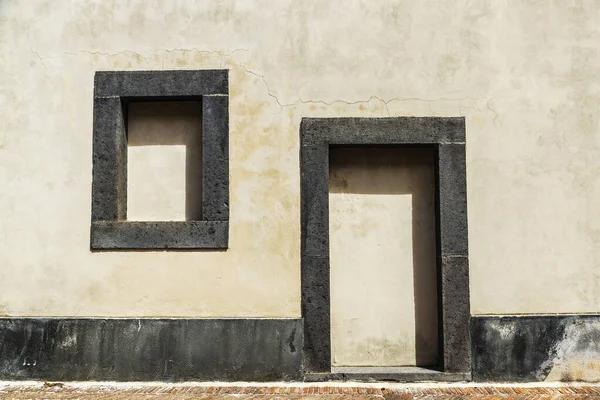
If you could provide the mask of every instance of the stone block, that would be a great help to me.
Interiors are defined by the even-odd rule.
[[[166,100],[173,100],[180,101],[192,97],[217,94],[228,95],[228,70],[173,70],[169,71],[96,71],[94,97],[120,97],[126,101],[145,100],[161,101]]]
[[[92,318],[83,319],[61,318],[2,318],[0,322],[0,378],[9,380],[90,381],[261,381],[298,380],[301,376],[303,328],[301,319],[114,319]]]
[[[147,222],[123,221],[93,221],[91,229],[91,248],[95,250],[146,249],[228,249],[228,221],[169,221]]]

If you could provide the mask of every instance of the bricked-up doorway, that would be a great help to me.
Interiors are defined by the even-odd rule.
[[[465,118],[398,117],[394,118],[303,118],[301,125],[301,221],[302,314],[304,322],[304,366],[306,380],[341,378],[366,378],[404,380],[469,380],[471,363],[469,326],[470,312],[468,262],[465,145]],[[372,148],[380,146],[427,149],[433,154],[435,183],[435,248],[438,308],[438,363],[428,368],[410,367],[387,369],[332,371],[330,226],[329,197],[330,151],[337,148]]]
[[[422,366],[431,368],[437,365],[438,350],[437,281],[436,273],[434,152],[431,147],[402,147],[385,147],[331,148],[329,160],[329,214],[332,371],[345,371],[349,366],[366,372],[372,367]]]

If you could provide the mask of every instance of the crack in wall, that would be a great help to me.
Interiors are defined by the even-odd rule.
[[[389,103],[394,102],[419,101],[428,103],[429,109],[433,114],[433,112],[430,104],[439,101],[466,101],[464,100],[477,101],[484,100],[486,103],[486,109],[490,111],[494,114],[494,123],[497,123],[498,112],[491,107],[489,98],[474,98],[470,97],[454,98],[438,98],[434,99],[416,98],[415,97],[407,98],[397,97],[386,100],[376,95],[370,96],[368,100],[347,101],[349,100],[337,99],[329,102],[322,100],[313,100],[311,99],[305,100],[299,97],[294,103],[283,104],[279,99],[279,97],[272,92],[269,84],[266,80],[264,76],[248,69],[248,68],[239,62],[239,66],[247,73],[260,78],[266,87],[268,95],[276,101],[280,108],[280,112],[284,109],[282,108],[297,106],[299,103],[304,104],[320,104],[328,106],[341,103],[341,104],[352,105],[369,103],[372,100],[376,100],[383,104],[384,107],[388,116],[391,116],[388,105]],[[462,115],[462,108],[470,108],[475,109],[477,108],[459,106],[459,111]]]
[[[328,102],[323,100],[315,99],[302,99],[300,96],[295,102],[283,104],[278,95],[273,92],[264,75],[262,75],[248,68],[240,62],[238,66],[248,74],[258,77],[262,81],[266,88],[268,96],[276,102],[280,109],[279,114],[285,108],[297,106],[300,104],[319,104],[327,106],[331,106],[335,104],[344,104],[349,105],[366,104],[374,100],[380,102],[383,106],[388,116],[392,116],[388,105],[393,102],[406,102],[411,101],[426,102],[431,113],[434,112],[430,104],[440,101],[485,101],[485,108],[489,111],[494,114],[493,123],[497,124],[499,117],[499,113],[490,105],[491,99],[487,98],[474,98],[470,97],[454,98],[440,98],[430,99],[414,97],[397,97],[386,100],[377,95],[372,95],[366,100],[359,100],[353,101],[341,99],[336,99]],[[113,53],[85,50],[79,50],[76,52],[65,52],[59,55],[43,57],[30,46],[31,51],[40,61],[44,68],[46,77],[47,68],[43,60],[61,58],[66,55],[77,55],[84,54],[105,56],[111,59],[122,54],[131,54],[137,56],[146,61],[151,57],[148,55],[144,57],[141,53],[129,50],[124,50]],[[202,50],[195,48],[172,48],[170,49],[152,49],[148,50],[149,53],[156,52],[168,53],[177,52],[194,52],[202,54],[220,55],[220,62],[219,66],[222,67],[226,56],[227,58],[238,52],[249,52],[248,48],[238,48],[228,52],[221,50]],[[479,108],[460,105],[457,107],[461,116],[464,109],[469,109],[482,110]],[[164,59],[161,58],[161,69],[164,69]]]
[[[47,68],[44,62],[44,58],[41,57],[38,52],[34,51],[32,47],[30,45],[30,50],[40,61],[44,69],[44,77],[47,77]]]

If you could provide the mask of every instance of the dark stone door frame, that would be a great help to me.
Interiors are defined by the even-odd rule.
[[[320,376],[324,379],[331,378],[330,297],[329,224],[328,190],[329,147],[432,146],[435,152],[436,200],[436,237],[439,311],[439,363],[434,370],[413,369],[384,375],[399,380],[429,379],[452,380],[469,378],[471,367],[471,344],[469,328],[470,315],[466,183],[465,138],[465,118],[411,117],[387,118],[303,118],[300,127],[301,207],[301,245],[302,313],[304,321],[304,368],[306,376]]]

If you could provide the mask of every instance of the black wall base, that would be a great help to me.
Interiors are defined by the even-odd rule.
[[[600,315],[528,315],[524,316],[472,316],[471,321],[472,353],[472,379],[478,381],[515,381],[519,382],[553,380],[565,381],[584,380],[600,380],[600,372],[592,372],[600,366]]]
[[[302,319],[60,319],[1,318],[0,323],[0,379],[28,380],[32,379],[61,381],[78,380],[150,381],[215,380],[261,381],[300,380],[303,336]]]
[[[600,364],[600,315],[528,315],[524,316],[471,316],[472,374],[450,374],[413,368],[406,371],[392,371],[386,374],[363,371],[358,367],[358,373],[331,372],[319,374],[303,373],[303,319],[196,319],[0,318],[0,379],[12,380],[89,381],[282,381],[371,380],[417,381],[430,380],[451,381],[461,380],[531,382],[547,380],[583,381],[600,380],[600,373],[594,373]]]

